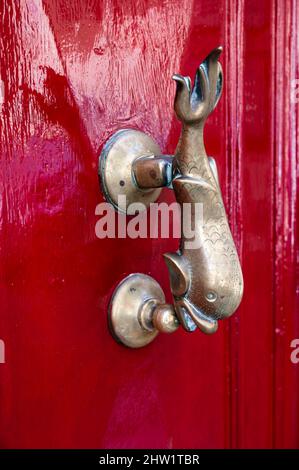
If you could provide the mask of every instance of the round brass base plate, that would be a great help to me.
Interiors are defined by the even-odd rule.
[[[128,276],[116,287],[111,300],[108,312],[108,317],[110,329],[112,334],[117,341],[128,347],[135,348],[139,348],[147,345],[158,335],[158,330],[148,331],[141,327],[139,320],[139,314],[145,302],[153,298],[160,303],[165,303],[165,297],[163,291],[158,283],[150,276],[143,274],[136,273]]]
[[[140,190],[135,183],[132,172],[132,164],[135,159],[142,156],[160,155],[161,151],[159,147],[151,137],[144,133],[133,129],[124,129],[117,132],[108,140],[104,146],[99,159],[99,174],[104,195],[107,201],[111,203],[120,212],[131,214],[135,214],[136,209],[127,207],[133,203],[142,203],[145,210],[151,202],[155,202],[160,195],[161,189]],[[139,212],[142,208],[138,208]]]

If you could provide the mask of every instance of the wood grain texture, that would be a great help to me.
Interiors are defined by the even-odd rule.
[[[298,78],[298,6],[296,0],[233,0],[209,1],[107,0],[100,2],[93,0],[6,0],[0,3],[0,294],[1,298],[0,337],[5,343],[6,363],[0,365],[0,447],[95,447],[144,448],[265,447],[299,447],[298,405],[299,367],[290,362],[290,341],[299,336],[298,314],[295,303],[296,197],[295,165],[298,154],[298,104],[291,102],[291,80]],[[107,306],[115,285],[130,272],[144,272],[158,279],[170,300],[168,275],[161,254],[177,249],[177,240],[98,240],[95,235],[95,207],[102,199],[97,180],[97,156],[106,139],[119,128],[134,127],[152,134],[167,155],[174,152],[181,127],[173,115],[174,85],[170,78],[174,71],[193,76],[199,63],[213,48],[222,43],[225,93],[207,124],[205,140],[208,153],[216,158],[231,227],[242,262],[245,285],[244,299],[238,312],[212,337],[180,331],[171,336],[161,335],[153,344],[138,352],[119,347],[109,335],[106,320]],[[173,201],[173,193],[164,190],[160,200]]]

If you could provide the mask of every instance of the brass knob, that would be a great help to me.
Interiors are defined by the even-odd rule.
[[[157,306],[154,312],[153,319],[153,324],[156,329],[161,332],[166,333],[172,333],[176,331],[179,326],[179,322],[176,316],[173,306],[166,304],[161,305]]]

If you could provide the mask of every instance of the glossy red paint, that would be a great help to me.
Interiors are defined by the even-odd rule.
[[[108,0],[102,3],[83,0],[7,0],[1,2],[0,60],[1,210],[0,243],[1,297],[0,338],[5,341],[6,363],[0,365],[0,447],[196,447],[299,447],[299,367],[290,362],[290,341],[299,336],[299,327],[295,304],[296,194],[295,163],[298,152],[298,104],[291,102],[291,80],[298,79],[298,5],[296,0],[234,0],[208,1]],[[241,256],[245,281],[245,294],[240,310],[231,320],[222,323],[219,332],[212,337],[178,332],[171,336],[162,335],[143,351],[128,350],[114,343],[107,329],[106,310],[114,286],[131,271],[152,274],[169,293],[167,271],[160,254],[176,247],[176,240],[100,240],[95,237],[95,207],[102,199],[97,180],[97,155],[105,140],[117,129],[130,126],[150,133],[167,153],[173,152],[179,135],[179,125],[173,114],[174,83],[169,79],[174,71],[192,75],[199,62],[216,45],[224,44],[225,92],[208,125],[206,140],[208,152],[216,157],[231,224]],[[161,200],[173,200],[172,194],[164,190]]]

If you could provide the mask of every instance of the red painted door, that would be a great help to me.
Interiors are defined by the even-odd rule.
[[[298,148],[298,105],[297,101],[299,9],[297,0],[174,0],[170,2],[155,0],[50,0],[1,0],[0,41],[0,127],[1,183],[0,256],[1,292],[0,339],[5,348],[5,363],[0,364],[0,447],[110,447],[131,448],[273,447],[299,447],[299,366],[290,361],[291,341],[299,336],[298,312],[295,303],[296,194],[295,165]],[[103,200],[97,181],[97,157],[105,140],[119,128],[133,127],[149,133],[158,141],[164,153],[173,153],[181,129],[173,114],[174,83],[170,79],[173,72],[193,75],[198,63],[218,44],[223,44],[224,95],[207,125],[206,144],[208,152],[216,158],[228,214],[242,262],[245,286],[243,302],[234,317],[224,322],[214,336],[179,331],[170,336],[162,335],[143,350],[130,350],[116,344],[108,332],[106,314],[110,296],[118,282],[130,272],[144,272],[158,279],[169,297],[168,276],[161,254],[177,248],[177,240],[153,239],[99,240],[95,235],[95,206]],[[173,201],[173,194],[164,190],[160,200]]]

